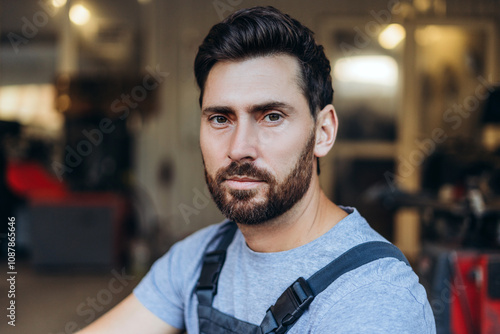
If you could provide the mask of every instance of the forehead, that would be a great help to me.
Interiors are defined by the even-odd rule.
[[[251,58],[240,61],[225,61],[216,63],[210,71],[206,81],[202,104],[202,108],[207,106],[216,105],[238,106],[249,105],[267,101],[282,101],[301,108],[304,104],[307,108],[307,102],[299,85],[300,79],[300,70],[297,58],[287,55],[268,56]]]

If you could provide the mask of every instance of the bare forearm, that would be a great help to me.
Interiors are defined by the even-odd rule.
[[[98,334],[102,333],[111,334],[134,334],[138,333],[151,334],[178,334],[182,331],[167,324],[156,316],[143,306],[135,296],[131,294],[119,304],[92,324],[77,333],[78,334]]]

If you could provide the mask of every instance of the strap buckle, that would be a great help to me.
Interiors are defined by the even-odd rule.
[[[286,333],[287,327],[293,324],[302,315],[314,298],[314,295],[308,283],[303,277],[299,277],[292,285],[288,287],[282,295],[278,299],[275,304],[268,309],[266,313],[271,313],[277,325],[273,332],[277,334],[281,334]]]
[[[215,250],[217,251],[210,252],[204,255],[202,268],[201,272],[196,288],[198,290],[212,290],[213,295],[217,294],[218,279],[224,263],[226,254],[226,250]]]

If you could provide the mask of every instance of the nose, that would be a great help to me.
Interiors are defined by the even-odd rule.
[[[228,157],[233,161],[249,160],[254,161],[257,157],[257,149],[256,144],[258,140],[256,130],[254,126],[249,122],[240,122],[234,129],[230,140],[231,140],[228,153]]]

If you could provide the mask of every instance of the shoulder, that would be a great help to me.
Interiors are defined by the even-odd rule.
[[[150,270],[134,290],[134,294],[141,303],[158,317],[167,323],[177,328],[184,328],[185,325],[183,317],[185,306],[190,295],[189,291],[196,283],[203,254],[212,241],[216,236],[222,223],[209,226],[198,231],[173,245],[169,251],[154,263]]]
[[[435,322],[425,290],[412,268],[405,263],[397,259],[389,257],[376,260],[366,264],[346,273],[333,282],[327,289],[317,296],[310,309],[312,318],[316,319],[314,323],[312,333],[325,333],[334,328],[340,333],[435,333]],[[376,241],[389,242],[370,227],[368,223],[355,208],[343,207],[349,215],[334,227],[331,233],[333,254],[336,258],[346,251],[365,242]]]
[[[433,316],[429,306],[424,303],[419,302],[414,293],[406,288],[392,284],[386,281],[380,281],[361,287],[345,296],[338,302],[331,306],[318,323],[315,329],[314,333],[324,333],[326,328],[336,328],[338,333],[423,333],[430,334],[435,333],[435,326]]]
[[[408,265],[401,261],[391,258],[386,258],[374,261],[342,276],[327,290],[321,301],[323,311],[317,324],[316,333],[323,333],[326,328],[337,328],[339,333],[435,333],[435,326],[433,314],[427,299],[425,290],[419,282],[418,277]]]
[[[208,226],[194,233],[182,240],[174,244],[164,255],[154,262],[149,271],[139,284],[134,291],[138,297],[155,295],[166,296],[174,294],[179,299],[183,299],[187,285],[193,281],[197,271],[200,267],[203,255],[206,249],[211,243],[216,236],[222,223]]]

